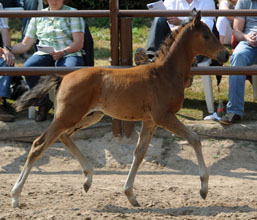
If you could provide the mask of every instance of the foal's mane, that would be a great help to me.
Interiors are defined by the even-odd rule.
[[[177,36],[179,35],[179,33],[183,31],[186,25],[190,23],[193,19],[193,16],[191,16],[189,17],[183,21],[182,25],[179,28],[172,32],[167,36],[165,40],[160,47],[160,49],[156,52],[156,56],[155,61],[158,61],[156,62],[163,60],[166,56],[170,49],[170,48],[175,41]]]

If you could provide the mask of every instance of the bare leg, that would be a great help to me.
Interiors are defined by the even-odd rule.
[[[139,167],[146,153],[153,134],[156,128],[156,125],[151,121],[147,121],[143,122],[140,134],[136,148],[134,152],[134,155],[132,165],[129,172],[128,177],[125,184],[125,193],[130,203],[134,206],[140,206],[138,202],[133,194],[133,186],[136,174]]]
[[[174,114],[170,113],[170,114],[165,116],[165,120],[159,121],[158,120],[158,125],[181,137],[185,138],[193,147],[198,161],[200,174],[201,186],[200,194],[203,199],[205,199],[207,195],[208,191],[208,181],[209,177],[202,153],[202,149],[200,140],[197,134],[192,131],[179,121]]]
[[[61,132],[52,124],[48,129],[46,132],[36,139],[33,143],[30,151],[23,169],[13,188],[11,192],[12,196],[12,206],[16,208],[19,204],[19,197],[26,180],[33,165],[43,154],[48,147],[56,140]]]
[[[92,183],[93,167],[80,151],[74,143],[71,138],[70,135],[66,134],[64,134],[60,136],[60,139],[66,147],[70,150],[73,155],[73,156],[77,158],[82,168],[82,170],[84,174],[87,179],[83,186],[84,186],[84,190],[87,192],[89,189]],[[87,127],[91,125],[96,123],[101,120],[104,115],[103,113],[99,112],[95,112],[86,117],[80,122],[78,126],[81,127]],[[67,132],[70,133],[74,133],[71,131]]]

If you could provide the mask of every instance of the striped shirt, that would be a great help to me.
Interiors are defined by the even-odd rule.
[[[39,40],[39,45],[44,46],[51,46],[55,48],[55,50],[63,50],[73,42],[72,33],[77,32],[84,32],[84,28],[85,26],[83,18],[79,17],[32,17],[27,29],[26,34],[28,37]],[[82,56],[81,52],[78,51],[73,53],[68,54],[67,56]],[[68,6],[64,5],[60,10],[77,10]],[[47,54],[38,50],[35,54],[42,55]],[[45,11],[49,10],[49,7],[42,10]]]

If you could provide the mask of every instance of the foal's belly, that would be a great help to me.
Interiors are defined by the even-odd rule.
[[[149,105],[145,104],[142,102],[129,102],[123,101],[121,102],[110,102],[100,103],[97,108],[105,114],[118,119],[123,120],[134,121],[147,120],[151,118],[151,109]]]

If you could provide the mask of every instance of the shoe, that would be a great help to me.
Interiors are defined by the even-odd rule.
[[[49,99],[49,102],[47,104],[40,106],[35,119],[36,122],[41,122],[47,120],[47,116],[50,109],[52,108],[53,104]]]
[[[145,52],[146,51],[142,48],[138,48],[135,53],[134,58],[135,64],[137,65],[141,65],[146,64],[151,62],[149,58]]]
[[[221,124],[228,125],[241,121],[241,116],[233,113],[231,112],[227,113],[225,113],[227,114],[223,116],[220,121]]]
[[[0,106],[0,121],[7,122],[13,122],[15,120],[15,116],[8,113],[5,108],[1,105]]]

